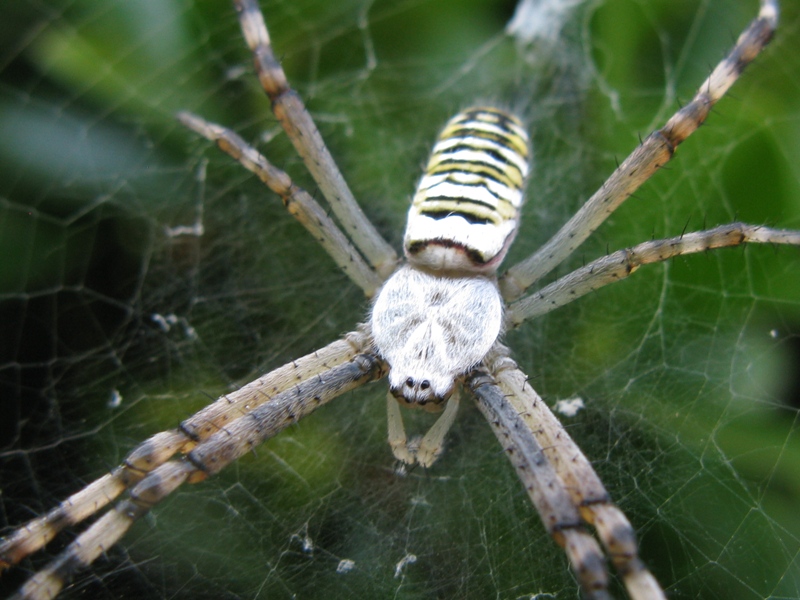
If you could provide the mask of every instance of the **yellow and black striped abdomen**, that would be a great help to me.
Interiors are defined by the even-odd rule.
[[[478,107],[461,112],[448,122],[435,145],[411,206],[405,237],[405,252],[412,263],[435,269],[471,270],[484,272],[496,270],[515,234],[530,160],[529,138],[520,121],[514,116],[496,108]]]

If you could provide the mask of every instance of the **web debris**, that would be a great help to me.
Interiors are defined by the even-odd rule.
[[[344,574],[348,573],[354,569],[356,562],[350,559],[343,559],[339,561],[336,570],[336,572],[340,574]]]
[[[417,556],[408,552],[396,565],[394,576],[396,578],[401,577],[406,567],[417,562]]]
[[[568,22],[576,8],[586,0],[521,0],[518,5],[512,18],[506,26],[506,33],[515,38],[518,43],[528,46],[541,42],[552,45],[558,41],[564,25]]]
[[[583,399],[579,397],[575,397],[570,399],[560,400],[555,403],[555,411],[567,417],[574,417],[579,411],[585,407]]]

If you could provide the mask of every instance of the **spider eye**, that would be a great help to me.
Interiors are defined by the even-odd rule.
[[[409,406],[424,406],[429,404],[435,406],[440,406],[450,397],[452,390],[452,380],[449,387],[443,387],[443,392],[437,393],[437,384],[436,379],[424,379],[411,376],[407,376],[398,382],[390,386],[390,392],[400,403]]]

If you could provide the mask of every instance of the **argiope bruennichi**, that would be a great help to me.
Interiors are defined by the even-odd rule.
[[[257,74],[275,113],[332,209],[336,221],[287,175],[230,130],[187,113],[180,114],[181,123],[215,143],[268,185],[364,293],[375,298],[367,321],[340,340],[280,368],[207,406],[175,429],[156,434],[133,450],[121,465],[47,513],[14,531],[0,543],[0,565],[11,566],[48,543],[61,529],[82,522],[126,492],[130,495],[113,506],[19,591],[18,598],[53,599],[76,571],[90,564],[125,533],[130,525],[182,484],[202,481],[336,396],[388,375],[389,442],[397,460],[430,468],[440,454],[446,434],[456,415],[459,388],[473,396],[508,456],[549,533],[565,551],[585,597],[607,598],[609,559],[633,599],[665,598],[662,588],[640,559],[634,529],[610,498],[591,465],[528,382],[499,340],[503,331],[556,308],[609,283],[624,279],[640,266],[678,256],[751,242],[800,245],[800,232],[736,223],[644,243],[602,257],[534,292],[527,291],[569,256],[610,214],[672,156],[678,146],[703,123],[711,109],[770,40],[777,24],[778,6],[774,0],[762,0],[759,13],[687,105],[643,141],[575,215],[541,249],[498,276],[496,271],[517,232],[523,197],[534,154],[525,124],[508,109],[482,104],[463,110],[445,124],[410,207],[401,260],[361,212],[298,95],[289,87],[255,0],[235,0],[244,36],[254,55]],[[407,439],[397,403],[445,411],[422,439]]]

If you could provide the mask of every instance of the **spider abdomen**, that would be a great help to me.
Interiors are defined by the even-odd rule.
[[[410,208],[404,240],[405,252],[411,263],[431,269],[456,270],[490,273],[497,269],[516,233],[525,183],[529,169],[530,151],[528,135],[518,119],[506,112],[495,108],[479,107],[468,109],[458,114],[449,121],[437,140]]]

